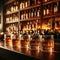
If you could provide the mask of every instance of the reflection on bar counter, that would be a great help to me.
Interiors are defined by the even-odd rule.
[[[10,49],[11,50],[19,52],[30,55],[37,56],[37,58],[39,54],[39,53],[44,51],[51,52],[52,55],[52,51],[53,52],[55,48],[54,47],[55,38],[59,37],[57,38],[59,38],[60,34],[59,36],[60,32],[59,34],[55,29],[54,34],[50,31],[44,30],[32,30],[30,31],[23,31],[25,32],[21,31],[20,32],[19,34],[15,32],[16,33],[10,33],[10,34],[7,32],[2,34],[2,35],[0,33],[0,37],[1,36],[3,35],[4,37],[4,39],[0,40],[0,45],[5,47],[6,48]],[[2,41],[3,45],[1,43]],[[35,53],[34,54],[34,52],[35,52]],[[1,39],[1,37],[0,38]],[[38,55],[37,55],[37,54],[38,54]]]
[[[50,51],[50,49],[54,50],[54,35],[50,34],[49,34],[43,30],[42,31],[40,30],[35,31],[37,30],[34,31],[33,30],[29,31],[25,32],[27,31],[23,32],[18,33],[20,34],[16,33],[6,34],[8,33],[4,34],[4,47],[6,47],[6,48],[14,50],[20,52],[18,51],[22,51],[22,49],[27,49],[31,51],[31,50],[44,51]]]

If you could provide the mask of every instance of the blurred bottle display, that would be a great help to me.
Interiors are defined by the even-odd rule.
[[[25,33],[21,36],[23,36],[23,40],[21,40],[21,48],[29,48],[29,42],[30,42],[27,34]]]
[[[55,15],[58,11],[58,2],[54,4],[54,13]]]

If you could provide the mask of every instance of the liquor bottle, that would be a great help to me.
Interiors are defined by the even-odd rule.
[[[37,17],[40,17],[40,8],[38,8],[37,15]]]
[[[30,4],[31,2],[31,6],[35,5],[35,0],[31,0]]]
[[[22,1],[20,4],[20,9],[22,9]]]
[[[6,12],[6,14],[9,14],[11,11],[11,6],[8,6]]]
[[[31,17],[31,10],[29,10],[29,15],[28,15],[30,19]]]
[[[23,18],[26,19],[26,11],[24,11]]]
[[[22,8],[25,8],[24,1],[22,6],[24,7]]]
[[[28,30],[30,30],[29,27],[29,22],[27,22],[28,28]]]
[[[11,15],[9,18],[9,22],[14,22],[11,20],[13,20]]]
[[[34,13],[34,9],[32,9],[31,12],[31,16],[33,19]]]
[[[23,19],[23,11],[21,14],[21,19]]]
[[[32,23],[32,29],[34,32],[34,23]]]
[[[47,11],[46,10],[46,6],[43,11],[43,15],[45,16]]]
[[[26,19],[28,19],[28,9],[26,12]]]
[[[31,31],[32,28],[32,23],[31,21],[29,27]]]
[[[58,12],[58,7],[55,3],[54,8],[54,14]]]
[[[24,7],[24,3],[22,1],[20,4],[20,9],[23,9]]]
[[[18,10],[18,6],[16,5],[15,9],[16,7],[16,12]]]
[[[38,8],[35,8],[34,11],[34,17],[37,17],[37,12],[38,14],[37,9]]]
[[[47,15],[49,15],[49,5],[47,8]]]
[[[44,0],[44,2],[47,2],[49,0]]]
[[[50,16],[52,13],[52,9],[51,5],[48,5],[49,13]]]
[[[9,18],[7,16],[6,21],[7,24],[9,22]]]
[[[37,3],[37,2],[38,1],[34,0],[34,5],[38,4]]]
[[[41,3],[40,0],[37,0],[37,4],[40,4]]]
[[[11,7],[11,12],[15,11],[14,10],[14,7],[12,5]]]
[[[26,23],[25,31],[29,30],[28,29],[28,25]]]
[[[28,2],[26,1],[25,3],[25,7],[28,7]]]

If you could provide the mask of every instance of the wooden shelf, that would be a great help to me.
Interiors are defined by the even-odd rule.
[[[5,24],[10,24],[17,23],[19,22],[17,21],[13,22],[8,22]]]
[[[52,3],[54,1],[51,1],[47,2],[43,2],[43,5],[47,5]]]
[[[26,8],[20,9],[20,11],[28,10],[33,8],[40,7],[40,5],[33,5],[35,6],[31,6]]]
[[[47,15],[49,16],[43,16],[43,19],[50,18],[53,16],[51,15]]]
[[[34,17],[36,18],[32,18],[21,20],[19,21],[22,22],[26,21],[37,20],[41,18],[39,17]]]
[[[47,16],[43,16],[43,19],[54,17],[56,17],[60,16],[60,14],[56,13],[58,14],[49,15]]]
[[[28,7],[23,9],[12,12],[8,14],[4,14],[6,15],[9,15],[17,13],[20,11],[26,10],[38,7],[41,5],[36,5],[34,6]]]
[[[53,2],[55,3],[56,2],[60,1],[60,0],[54,0]]]
[[[56,17],[60,16],[60,14],[55,14],[51,16]]]
[[[7,5],[14,2],[16,0],[10,0],[3,5]]]
[[[8,13],[10,14],[6,14],[4,15],[9,15],[14,14],[19,12],[19,10],[16,11]]]
[[[43,2],[42,6],[43,5],[46,5],[54,3],[60,1],[60,0],[52,0],[54,1]]]

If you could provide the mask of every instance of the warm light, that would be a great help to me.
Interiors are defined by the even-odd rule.
[[[30,35],[28,35],[28,36],[30,40]]]
[[[50,54],[51,56],[53,52],[53,51],[52,47],[51,46],[49,50]]]
[[[47,30],[51,28],[46,25],[44,25],[43,24],[42,29],[46,29]]]
[[[5,33],[1,32],[1,36],[2,35]]]

